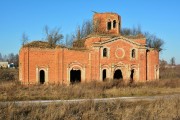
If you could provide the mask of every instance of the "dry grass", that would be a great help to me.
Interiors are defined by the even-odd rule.
[[[153,101],[126,102],[121,100],[119,100],[108,102],[98,102],[89,101],[85,102],[68,104],[66,103],[61,103],[57,104],[53,103],[48,105],[39,104],[29,105],[17,105],[12,103],[4,105],[0,104],[0,119],[5,120],[3,119],[24,120],[24,119],[31,120],[41,120],[56,120],[60,119],[67,120],[91,119],[106,120],[154,120],[180,120],[180,97],[174,97],[172,98],[166,98]],[[159,81],[155,81],[143,83],[139,83],[127,84],[121,81],[101,82],[102,83],[96,82],[86,83],[70,85],[71,86],[53,85],[42,85],[24,86],[15,81],[4,81],[4,80],[0,82],[0,101],[28,100],[65,99],[93,98],[119,97],[122,96],[147,96],[152,95],[175,94],[180,94],[180,79],[179,74],[177,70],[173,71],[173,76],[168,72],[173,70],[169,69],[163,72],[165,76],[169,73],[168,77],[165,77]],[[14,73],[17,74],[17,72]]]
[[[160,79],[171,79],[180,78],[180,66],[176,66],[175,68],[163,68],[165,67],[160,68]]]
[[[22,120],[26,119],[27,120],[57,120],[61,119],[66,120],[82,120],[80,119],[87,120],[140,120],[179,120],[180,118],[180,98],[178,97],[173,97],[175,98],[165,99],[161,99],[154,101],[144,102],[146,101],[134,102],[128,102],[117,100],[118,101],[104,102],[96,102],[90,101],[73,104],[61,103],[57,104],[53,103],[46,106],[47,105],[40,104],[28,105],[24,105],[20,106],[15,104],[10,104],[2,106],[0,106],[0,119],[4,120],[5,119]]]
[[[125,83],[121,81],[103,82],[96,82],[77,84],[72,85],[68,86],[58,85],[41,85],[25,86],[18,84],[20,83],[9,81],[11,82],[1,82],[0,85],[0,101],[4,101],[23,100],[37,100],[58,99],[70,99],[91,98],[105,98],[110,97],[131,96],[146,96],[153,95],[172,94],[176,94],[180,93],[180,79],[175,79],[177,80],[163,80],[151,82],[144,83],[128,84]]]
[[[118,81],[96,82],[86,83],[76,84],[68,86],[60,85],[42,85],[24,86],[15,81],[3,80],[0,81],[0,101],[4,101],[25,100],[43,100],[52,99],[50,100],[59,99],[70,99],[91,98],[106,98],[110,97],[131,96],[152,96],[156,95],[173,94],[180,94],[180,79],[179,74],[180,66],[179,68],[171,69],[166,69],[166,71],[160,72],[161,76],[166,73],[166,74],[173,70],[174,70],[175,77],[168,77],[168,79],[162,79],[158,81],[154,81],[143,83],[139,83],[127,84],[122,81]],[[0,70],[0,74],[2,77],[2,73],[15,74],[14,75],[16,79],[18,75],[18,70],[8,70],[4,69],[6,70]]]

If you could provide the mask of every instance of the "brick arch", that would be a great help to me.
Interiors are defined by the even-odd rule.
[[[116,70],[121,70],[122,76],[124,81],[126,78],[126,73],[127,69],[124,63],[123,62],[119,62],[115,64],[114,67],[112,75],[112,78],[114,78],[114,73],[115,75]]]
[[[73,62],[68,65],[67,75],[68,83],[70,84],[71,83],[72,71],[79,71],[76,73],[80,74],[80,82],[83,82],[85,79],[85,65],[82,64],[78,62]]]
[[[103,71],[106,70],[106,79],[110,78],[110,66],[109,65],[105,65],[105,64],[101,66],[101,68],[100,72],[101,70],[100,75],[100,80],[103,81],[103,75],[104,77],[103,73],[104,75]]]
[[[118,63],[114,65],[114,70],[121,69],[125,69],[125,64],[121,62]]]
[[[41,83],[41,79],[40,81],[41,77],[41,73],[43,70],[44,74],[44,83],[42,84],[44,84],[48,83],[49,79],[48,78],[48,67],[36,67],[36,81],[38,84]]]
[[[69,64],[69,68],[74,68],[81,69],[85,66],[84,65],[78,62],[72,62]]]
[[[118,67],[114,70],[113,77],[113,79],[123,79],[123,72],[122,68]]]
[[[129,78],[130,82],[133,82],[138,80],[139,78],[139,70],[138,65],[134,64],[132,64],[131,66],[130,64],[129,74]]]

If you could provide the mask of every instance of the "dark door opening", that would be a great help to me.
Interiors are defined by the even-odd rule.
[[[106,69],[104,69],[103,72],[103,82],[106,78]]]
[[[130,83],[132,83],[134,78],[134,69],[131,70],[130,79]]]
[[[81,82],[81,70],[73,70],[73,68],[70,72],[70,82],[72,83],[76,83]]]
[[[120,69],[119,69],[115,71],[114,74],[114,79],[123,79],[122,73]]]
[[[40,84],[44,84],[45,80],[45,74],[44,70],[41,70],[40,73]]]

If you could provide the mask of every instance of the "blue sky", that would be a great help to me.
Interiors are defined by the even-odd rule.
[[[164,49],[160,54],[160,58],[168,61],[169,62],[172,57],[175,57],[176,63],[180,64],[180,4],[180,0],[0,0],[0,52],[3,54],[18,53],[21,46],[21,38],[23,31],[27,34],[30,40],[42,40],[44,37],[43,29],[46,24],[51,28],[60,27],[63,34],[65,36],[74,32],[78,25],[81,25],[83,21],[91,19],[93,15],[92,11],[103,12],[113,12],[117,13],[121,16],[122,20],[122,27],[128,27],[132,28],[134,26],[140,25],[143,31],[149,32],[163,39],[165,43]]]

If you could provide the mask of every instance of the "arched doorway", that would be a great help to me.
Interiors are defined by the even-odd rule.
[[[134,69],[131,70],[130,79],[130,83],[132,83],[134,79]]]
[[[114,77],[112,78],[116,79],[120,80],[118,79],[123,79],[123,77],[122,73],[120,69],[117,69],[114,73]]]
[[[73,70],[73,68],[70,72],[70,82],[72,83],[76,83],[81,82],[81,70]]]
[[[106,70],[106,69],[103,70],[102,78],[103,82],[106,78],[107,76],[106,73],[107,75]]]
[[[40,70],[40,84],[44,84],[45,80],[45,74],[44,70]]]

